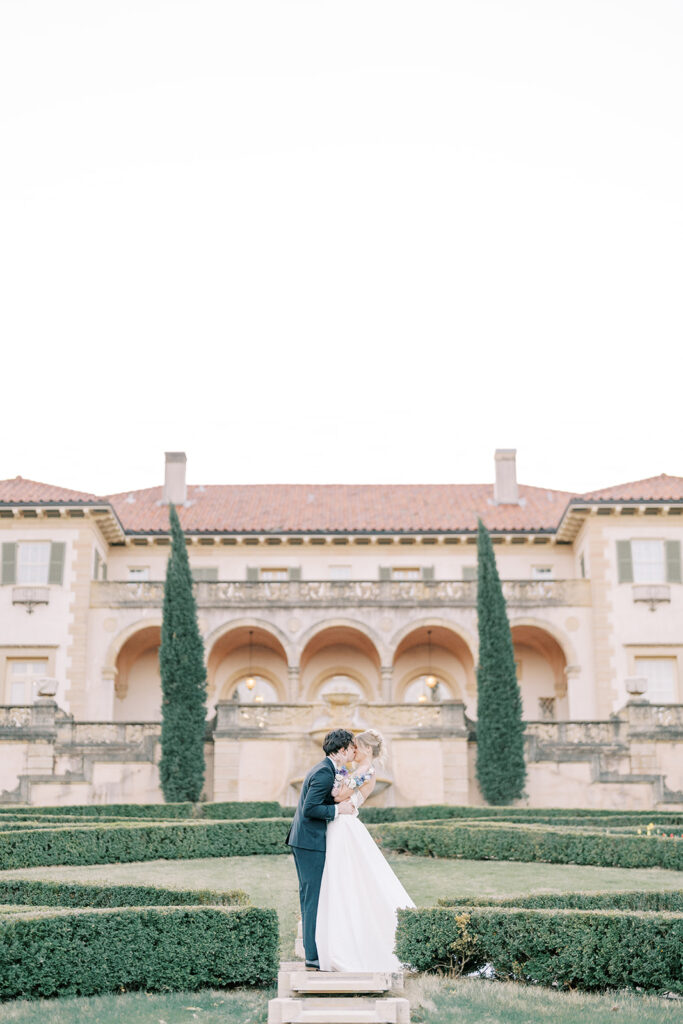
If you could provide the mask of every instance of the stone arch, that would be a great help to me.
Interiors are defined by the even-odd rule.
[[[161,641],[161,622],[146,619],[123,631],[111,645],[108,654],[114,657],[113,675],[115,680],[114,686],[113,721],[143,722],[160,720],[162,695],[158,654]]]
[[[287,683],[291,652],[288,640],[280,630],[269,622],[250,618],[227,622],[212,632],[206,640],[207,698],[209,705],[213,708],[218,699],[222,699],[229,686],[229,680],[235,680],[248,674],[259,675],[273,683],[281,700],[287,700]]]
[[[299,664],[301,664],[303,654],[312,641],[320,634],[334,628],[347,629],[364,635],[375,650],[378,659],[378,664],[386,664],[386,659],[388,655],[388,650],[382,638],[371,628],[367,624],[354,619],[343,617],[336,617],[331,619],[319,621],[309,628],[299,639]]]
[[[300,688],[304,700],[316,700],[316,691],[328,677],[338,674],[348,675],[360,685],[368,700],[375,700],[379,698],[382,657],[382,642],[366,625],[350,619],[331,619],[316,624],[302,637],[300,651]]]
[[[550,718],[564,719],[568,718],[567,677],[568,657],[566,649],[556,629],[541,621],[525,617],[511,621],[511,630],[523,707],[523,717],[527,720]]]
[[[283,686],[282,680],[273,672],[270,669],[255,663],[252,667],[253,675],[262,677],[270,683],[274,688],[277,694],[279,701],[286,702],[287,696]],[[218,701],[230,700],[235,687],[244,676],[244,668],[238,668],[229,674],[222,684],[220,693],[215,695]]]
[[[127,641],[142,629],[152,626],[157,626],[160,630],[162,625],[162,620],[161,616],[149,616],[151,617],[141,619],[121,630],[111,642],[107,651],[103,667],[104,673],[116,673],[116,662],[120,652]]]
[[[551,636],[562,650],[568,665],[575,665],[579,664],[578,655],[573,643],[567,634],[553,623],[530,616],[520,616],[509,619],[511,630],[520,626],[524,626],[535,627]]]
[[[205,650],[205,659],[208,665],[211,650],[222,637],[235,630],[246,629],[262,630],[263,632],[272,634],[273,638],[279,642],[288,665],[292,666],[297,665],[296,650],[289,637],[278,626],[267,620],[249,617],[231,620],[213,630],[204,638]]]
[[[468,705],[473,705],[476,700],[476,674],[472,639],[461,628],[442,618],[431,617],[414,620],[395,635],[392,641],[393,649],[393,699],[400,702],[413,682],[431,670],[444,685],[446,699],[461,699]],[[431,667],[429,661],[429,651],[431,641]]]

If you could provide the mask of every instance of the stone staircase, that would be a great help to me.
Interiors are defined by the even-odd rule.
[[[410,1024],[410,1012],[408,999],[396,994],[404,989],[402,972],[307,972],[303,962],[281,963],[278,978],[278,996],[268,1003],[268,1024]]]

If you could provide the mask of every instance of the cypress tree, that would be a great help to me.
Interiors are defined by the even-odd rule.
[[[496,805],[510,803],[522,795],[526,777],[524,751],[521,695],[517,679],[513,647],[505,602],[490,535],[479,519],[477,542],[478,566],[478,589],[477,596],[479,641],[477,746],[476,774],[484,797],[488,803]]]
[[[200,797],[205,773],[204,744],[206,709],[206,677],[203,654],[203,641],[198,627],[192,580],[185,540],[176,509],[172,504],[169,509],[172,545],[167,567],[164,595],[160,656],[162,691],[162,720],[160,774],[161,788],[167,802],[197,801]]]

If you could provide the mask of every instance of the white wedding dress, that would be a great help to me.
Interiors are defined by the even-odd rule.
[[[321,971],[399,971],[401,966],[394,952],[398,908],[415,906],[362,822],[354,815],[338,815],[336,819],[328,823],[326,834],[326,857],[320,892],[316,925],[316,941]]]

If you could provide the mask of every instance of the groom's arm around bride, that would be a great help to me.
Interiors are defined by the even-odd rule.
[[[286,842],[292,849],[298,876],[306,966],[317,969],[319,964],[315,938],[315,930],[318,902],[325,858],[327,824],[339,814],[354,814],[356,809],[349,799],[337,804],[331,794],[335,779],[335,765],[344,763],[353,756],[354,744],[353,735],[346,730],[338,729],[328,734],[322,744],[326,757],[310,770],[303,781],[300,796],[294,817]]]

